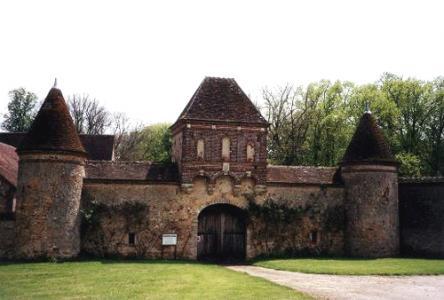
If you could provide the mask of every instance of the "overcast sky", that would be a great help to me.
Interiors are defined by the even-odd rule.
[[[377,1],[373,0],[351,1],[281,1],[277,0],[263,1],[127,1],[11,1],[1,0],[0,8],[0,114],[5,113],[9,90],[22,86],[36,93],[40,99],[44,98],[56,76],[65,97],[73,93],[86,93],[97,99],[111,111],[124,112],[135,122],[151,123],[175,120],[201,81],[206,76],[234,77],[247,94],[251,95],[254,101],[260,101],[260,89],[265,86],[271,87],[288,83],[301,84],[322,79],[354,81],[360,83],[375,81],[386,71],[405,76],[428,80],[444,74],[444,1]]]

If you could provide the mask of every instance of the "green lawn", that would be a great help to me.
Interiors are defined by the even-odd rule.
[[[332,258],[299,258],[295,259],[276,259],[255,261],[253,265],[274,269],[308,273],[347,275],[431,275],[444,274],[444,259],[422,259],[400,258],[368,259]]]
[[[264,280],[229,270],[221,266],[188,262],[158,261],[90,261],[89,262],[35,263],[0,264],[0,299],[27,299],[31,298],[50,299],[70,298],[81,299],[132,299],[136,298],[143,299],[282,299],[308,299],[310,297]]]

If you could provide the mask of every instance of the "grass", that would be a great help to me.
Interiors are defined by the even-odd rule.
[[[402,258],[365,259],[336,258],[298,258],[294,259],[275,259],[254,261],[254,265],[273,269],[290,271],[307,273],[324,274],[349,275],[433,275],[444,274],[444,259],[424,259]]]
[[[310,299],[310,297],[288,288],[276,285],[265,280],[229,270],[221,266],[188,262],[164,261],[90,261],[86,262],[42,263],[16,263],[0,264],[0,299],[113,299],[263,299]]]

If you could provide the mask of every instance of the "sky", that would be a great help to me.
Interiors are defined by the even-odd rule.
[[[174,122],[198,86],[205,76],[233,77],[254,102],[261,103],[261,90],[265,87],[273,88],[287,84],[302,85],[322,79],[353,81],[357,83],[369,83],[378,80],[383,72],[392,72],[402,76],[428,80],[444,75],[444,1],[366,0],[249,1],[245,0],[203,1],[92,1],[45,1],[1,0],[0,5],[0,115],[6,112],[9,91],[21,86],[35,93],[42,101],[56,78],[65,98],[73,93],[89,95],[99,101],[111,112],[124,112],[133,123],[153,124],[159,122]]]

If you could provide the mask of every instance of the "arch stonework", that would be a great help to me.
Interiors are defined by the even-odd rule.
[[[238,208],[244,210],[248,207],[248,199],[241,193],[238,191],[244,190],[242,184],[247,184],[240,181],[238,185],[234,184],[234,179],[230,176],[220,174],[211,182],[215,183],[208,182],[208,176],[195,178],[204,178],[207,186],[207,192],[203,194],[197,189],[193,188],[190,193],[182,193],[181,199],[183,203],[191,202],[195,203],[192,213],[191,238],[189,242],[190,250],[190,258],[195,259],[197,258],[197,244],[198,222],[199,214],[206,208],[213,205],[224,204],[230,205]],[[223,185],[227,183],[226,181],[219,185],[216,182],[226,180],[228,179],[231,184],[231,190],[225,190]],[[247,257],[249,257],[248,252],[249,247],[248,242],[248,225],[246,228],[246,245]],[[212,192],[208,190],[212,188]]]
[[[241,207],[235,203],[222,199],[218,201],[216,200],[204,207],[199,207],[195,222],[197,225],[196,256],[197,259],[209,259],[218,261],[227,259],[244,260],[247,256],[247,243],[248,239],[247,234],[247,212],[245,207]]]

